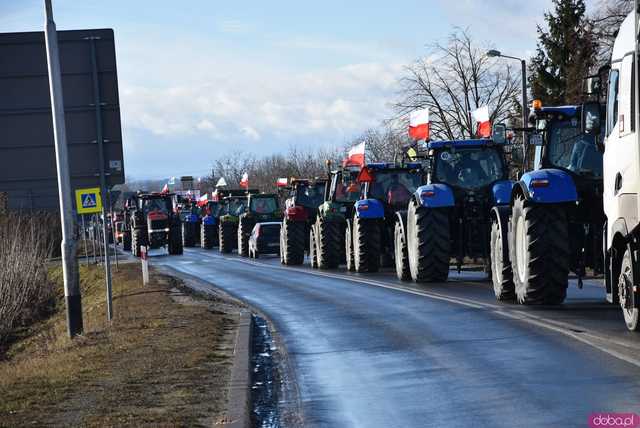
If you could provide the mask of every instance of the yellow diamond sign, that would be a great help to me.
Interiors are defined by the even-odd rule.
[[[87,214],[102,213],[102,202],[100,192],[100,188],[94,188],[76,189],[75,193],[76,203],[77,210],[78,214]]]

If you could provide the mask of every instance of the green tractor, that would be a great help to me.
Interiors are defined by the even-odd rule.
[[[329,172],[324,201],[318,209],[316,220],[310,229],[309,244],[309,257],[312,268],[329,269],[335,269],[342,263],[346,262],[345,240],[346,220],[352,217],[354,206],[360,195],[360,185],[356,182],[360,167],[343,167]]]
[[[279,198],[277,194],[256,193],[250,194],[247,197],[243,212],[239,216],[237,234],[237,242],[238,254],[244,257],[248,257],[248,242],[252,231],[257,222],[265,222],[282,221],[283,215],[279,205]]]
[[[237,248],[237,235],[240,215],[245,212],[245,208],[247,203],[248,194],[257,193],[258,189],[249,189],[247,190],[229,190],[222,192],[218,195],[218,199],[221,203],[219,215],[218,235],[219,241],[219,251],[222,253],[230,253]]]

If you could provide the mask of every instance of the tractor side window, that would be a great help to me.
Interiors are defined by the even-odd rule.
[[[609,84],[607,100],[607,105],[606,130],[607,136],[610,136],[614,129],[618,119],[618,100],[619,78],[619,70],[611,70],[609,78]]]

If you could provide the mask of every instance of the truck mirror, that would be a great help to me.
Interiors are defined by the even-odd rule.
[[[582,105],[582,132],[587,135],[594,135],[596,136],[600,134],[601,126],[601,108],[600,103],[596,102],[587,102]]]
[[[495,144],[505,144],[507,140],[507,129],[505,124],[503,123],[497,123],[499,124],[494,124],[492,130],[492,136],[491,138]]]

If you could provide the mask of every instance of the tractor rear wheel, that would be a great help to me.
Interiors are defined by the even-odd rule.
[[[183,222],[181,227],[182,229],[182,243],[183,247],[194,247],[196,240],[196,235],[195,237],[196,232],[195,228],[196,224],[189,222]]]
[[[409,205],[407,220],[407,240],[409,264],[412,279],[417,282],[437,282],[446,281],[449,273],[450,249],[451,245],[449,219],[448,210],[441,208],[418,207],[414,200]]]
[[[234,247],[234,242],[237,238],[236,237],[236,224],[229,222],[220,223],[219,230],[219,251],[222,253],[231,253]]]
[[[237,241],[238,255],[244,257],[248,257],[248,245],[249,237],[251,233],[249,220],[245,217],[240,217],[239,222],[237,233]]]
[[[123,250],[126,251],[131,251],[132,247],[132,235],[131,230],[125,230],[124,232],[123,230],[122,240]]]
[[[380,223],[378,219],[363,219],[355,216],[353,223],[354,263],[356,272],[360,273],[369,272],[378,272],[380,265],[381,234],[380,227]]]
[[[309,257],[311,268],[316,269],[318,268],[317,250],[317,243],[315,230],[312,225],[310,232],[309,243]]]
[[[183,238],[181,235],[182,229],[179,225],[175,225],[170,228],[168,239],[168,253],[171,255],[183,255]]]
[[[281,233],[281,245],[280,250],[282,255],[281,259],[284,265],[300,265],[304,263],[305,241],[305,229],[306,223],[301,221],[284,220],[282,224]]]
[[[215,243],[216,226],[211,224],[204,224],[204,222],[201,226],[201,238],[200,240],[201,244],[201,248],[210,249],[214,247]]]
[[[318,222],[318,226],[319,236],[317,236],[317,243],[316,250],[317,254],[318,266],[321,269],[336,269],[339,265],[341,251],[342,239],[340,231],[340,223],[336,221],[327,221],[321,218]]]
[[[353,233],[351,220],[347,220],[345,230],[345,252],[346,264],[347,270],[352,272],[355,271],[354,251],[353,246]]]
[[[394,231],[394,250],[396,273],[399,280],[404,281],[410,280],[411,276],[409,267],[407,243],[404,228],[400,221],[396,221]]]
[[[515,300],[515,288],[513,280],[513,273],[511,263],[509,259],[505,259],[504,254],[503,241],[499,221],[494,218],[491,225],[490,240],[491,274],[494,291],[496,297],[498,301],[510,301]]]
[[[618,289],[620,305],[623,311],[624,319],[628,329],[632,331],[640,330],[640,311],[637,304],[638,300],[637,292],[635,289],[633,260],[631,250],[627,248],[623,257],[618,283]]]
[[[510,247],[516,295],[519,303],[526,304],[542,304],[553,305],[560,304],[565,300],[567,290],[570,258],[568,225],[565,210],[557,206],[547,205],[526,204],[523,196],[517,196],[513,207],[510,228],[511,238]]]

